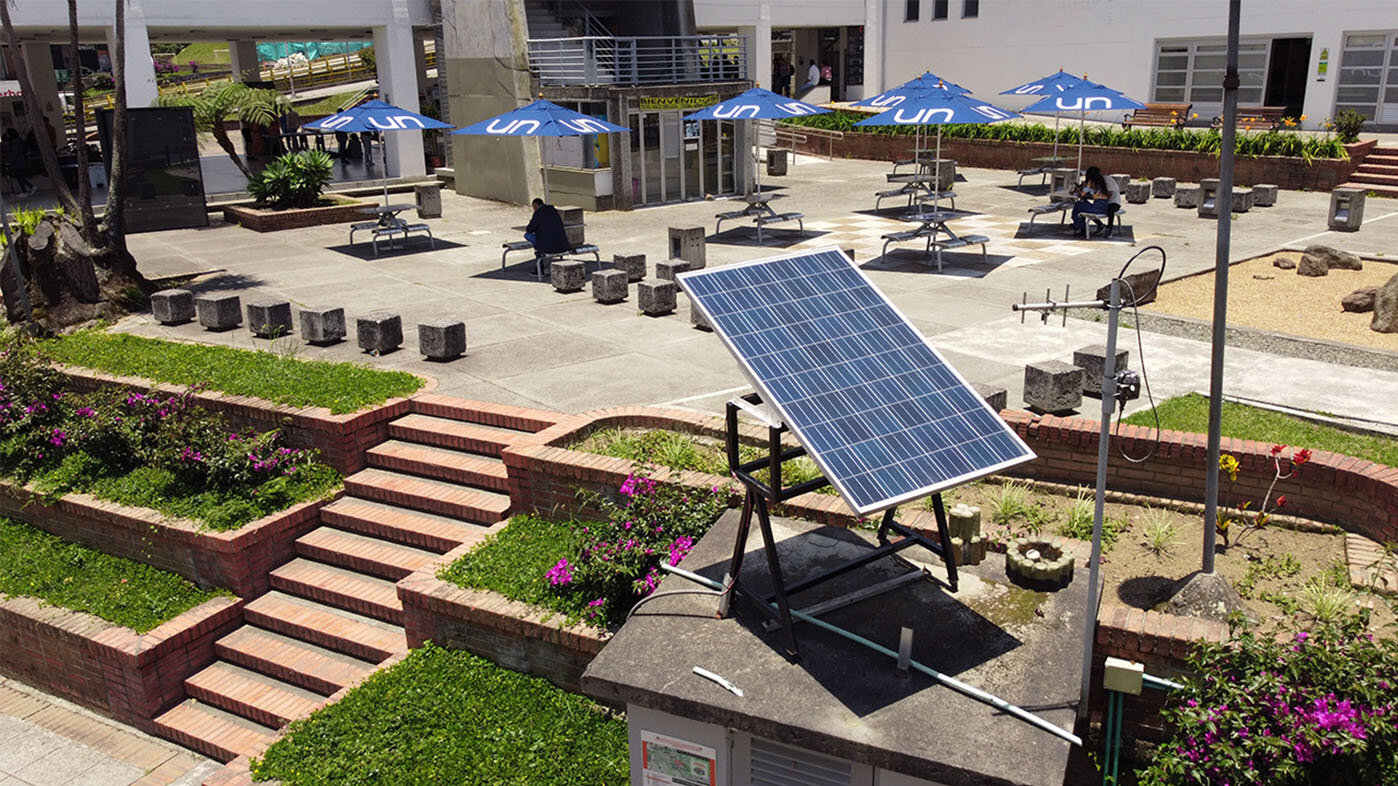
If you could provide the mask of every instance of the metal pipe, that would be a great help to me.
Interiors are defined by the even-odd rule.
[[[910,662],[912,668],[965,695],[1024,721],[1077,746],[1083,745],[1081,738],[1025,710],[1002,699],[935,670],[917,661]],[[897,652],[856,634],[792,608],[790,612],[792,617],[808,623],[896,660],[898,656]],[[723,585],[700,575],[662,562],[660,566],[663,570],[717,590],[723,590]]]
[[[1218,193],[1215,198],[1218,214],[1211,362],[1205,498],[1205,529],[1203,541],[1202,571],[1208,575],[1214,572],[1218,506],[1219,470],[1226,321],[1232,214],[1231,210],[1239,78],[1237,69],[1239,41],[1240,0],[1230,0],[1226,66],[1224,81],[1224,104]]]

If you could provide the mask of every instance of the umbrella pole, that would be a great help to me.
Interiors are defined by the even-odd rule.
[[[1059,123],[1061,112],[1055,111],[1055,117],[1054,138],[1053,151],[1054,165],[1057,166],[1059,162],[1057,161],[1058,151]]]
[[[937,125],[937,134],[936,151],[933,162],[933,186],[934,202],[933,211],[937,212],[939,204],[939,199],[941,190],[940,175],[940,156],[941,126]]]
[[[1085,130],[1085,111],[1080,113],[1080,122],[1079,145],[1077,169],[1079,174],[1074,177],[1080,177],[1082,172],[1083,152],[1083,141]]]
[[[541,164],[541,175],[543,191],[543,199],[545,203],[549,203],[549,194],[547,178],[547,167],[544,161],[544,156],[543,137],[539,137],[538,140]]]
[[[385,207],[389,205],[389,197],[387,181],[386,148],[386,133],[380,132],[381,162],[383,170],[382,175],[383,190]]]
[[[762,167],[759,158],[760,149],[758,143],[757,133],[752,130],[755,126],[755,121],[749,120],[749,133],[752,137],[753,151],[752,159],[755,169],[755,193],[761,193],[761,186],[760,179]]]

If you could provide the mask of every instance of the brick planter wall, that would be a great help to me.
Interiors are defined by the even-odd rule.
[[[329,500],[307,501],[229,532],[202,531],[194,521],[167,518],[155,511],[101,500],[84,494],[69,494],[50,504],[29,488],[0,482],[0,513],[26,522],[65,539],[78,542],[108,554],[117,555],[181,575],[204,589],[223,587],[244,598],[253,598],[269,590],[269,571],[295,556],[294,540],[319,525],[319,511]]]
[[[1350,160],[1318,159],[1309,164],[1299,158],[1272,156],[1235,158],[1235,182],[1242,186],[1268,182],[1290,190],[1305,189],[1327,191],[1347,181],[1376,142],[1371,140],[1346,146],[1350,153]],[[1188,151],[1148,150],[1086,145],[1083,149],[1083,164],[1097,166],[1105,172],[1126,172],[1138,177],[1172,177],[1181,182],[1198,183],[1202,178],[1218,177],[1219,159],[1213,155]],[[1029,166],[1033,158],[1053,155],[1053,143],[1016,142],[976,139],[942,139],[941,157],[955,159],[960,166],[1013,170]],[[813,137],[798,145],[799,150],[819,155],[889,161],[905,157],[914,145],[910,137],[847,132],[843,139],[827,140]],[[1060,157],[1076,161],[1077,146],[1060,144],[1058,149]]]
[[[357,201],[353,204],[343,204],[300,209],[278,210],[263,209],[249,206],[231,205],[222,208],[225,222],[239,225],[256,232],[269,232],[370,219],[362,210],[369,202]]]
[[[0,672],[152,734],[154,717],[185,699],[184,680],[215,661],[213,642],[242,624],[242,600],[226,597],[214,598],[142,635],[85,613],[45,605],[35,598],[0,596]]]

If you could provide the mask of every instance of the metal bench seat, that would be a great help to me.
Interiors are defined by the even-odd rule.
[[[600,266],[600,249],[595,244],[581,244],[563,252],[535,253],[534,258],[536,265],[536,280],[542,280],[543,262],[551,262],[569,255],[577,255],[592,254],[596,263]],[[506,267],[508,255],[513,252],[520,251],[536,252],[533,246],[530,242],[523,240],[502,242],[501,270]]]
[[[719,233],[723,221],[739,219],[749,215],[748,210],[738,210],[734,211],[723,212],[715,215],[716,221],[715,230],[715,234]]]
[[[1056,212],[1060,213],[1060,224],[1062,224],[1066,218],[1067,211],[1072,208],[1073,202],[1064,200],[1052,202],[1048,204],[1038,205],[1029,208],[1028,213],[1032,216],[1028,225],[1032,228],[1035,219],[1041,215]]]
[[[1047,184],[1047,177],[1051,167],[1035,167],[1031,168],[1018,170],[1019,177],[1016,188],[1021,188],[1025,177],[1036,175],[1041,175],[1041,186]]]
[[[378,243],[381,238],[387,238],[391,244],[395,235],[400,235],[405,239],[412,233],[417,232],[426,233],[431,247],[435,249],[435,239],[432,235],[429,225],[425,223],[411,224],[404,221],[398,221],[394,223],[381,226],[375,226],[372,230],[372,244],[374,256],[378,257]]]
[[[797,212],[790,212],[756,217],[755,222],[757,229],[759,243],[763,243],[762,234],[762,228],[768,224],[786,222],[794,220],[798,222],[798,231],[804,236],[804,214]]]

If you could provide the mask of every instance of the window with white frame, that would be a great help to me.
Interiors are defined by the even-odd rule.
[[[1346,34],[1341,58],[1336,97],[1335,112],[1353,110],[1376,122],[1388,124],[1398,123],[1398,30],[1387,32]]]
[[[1226,68],[1226,42],[1220,38],[1203,40],[1158,43],[1154,86],[1151,101],[1166,103],[1189,103],[1194,105],[1193,111],[1202,117],[1221,113],[1223,98],[1223,79]],[[1260,106],[1263,102],[1269,54],[1269,39],[1240,41],[1238,68],[1240,83],[1237,100],[1241,106]]]

